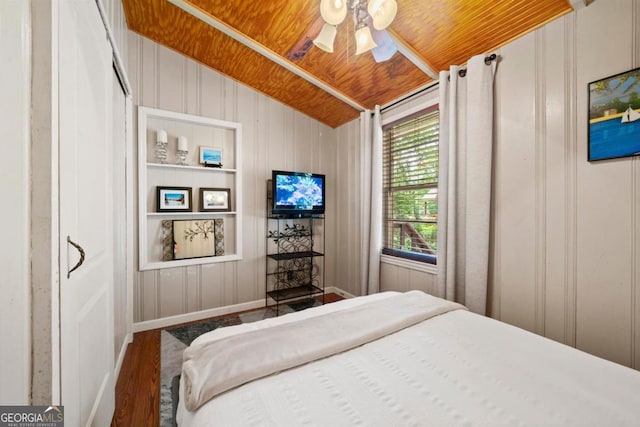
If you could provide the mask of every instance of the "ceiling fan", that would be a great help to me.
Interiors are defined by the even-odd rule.
[[[329,53],[333,53],[333,46],[338,27],[345,19],[350,10],[355,24],[356,56],[370,50],[376,62],[382,62],[391,58],[398,49],[395,43],[386,30],[395,17],[397,10],[396,0],[321,0],[320,9],[321,16],[311,26],[303,36],[292,48],[287,54],[287,58],[293,61],[302,59],[313,45]]]

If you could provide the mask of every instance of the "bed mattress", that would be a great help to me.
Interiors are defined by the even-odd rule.
[[[453,310],[346,351],[261,378],[219,394],[195,411],[186,411],[182,386],[176,421],[181,426],[520,426],[637,426],[640,422],[640,373],[498,321],[463,310]],[[272,319],[220,329],[201,336],[192,345],[323,315],[398,295],[389,292],[339,302]]]

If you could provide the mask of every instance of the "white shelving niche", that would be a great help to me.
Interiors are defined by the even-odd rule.
[[[138,110],[138,190],[139,232],[138,240],[139,252],[139,271],[211,263],[242,260],[242,160],[241,155],[242,127],[240,123],[220,120],[140,106]],[[224,236],[224,255],[167,260],[166,234],[162,224],[164,220],[198,220],[223,218]],[[192,193],[192,212],[157,212],[156,187],[189,187]],[[199,188],[230,188],[230,211],[200,212]],[[200,146],[222,148],[222,168],[206,167],[199,163]],[[166,131],[168,138],[166,163],[160,163],[156,158],[156,142],[158,129]],[[180,135],[186,137],[188,142],[188,153],[185,165],[178,165],[177,146]],[[210,236],[212,243],[215,236]]]

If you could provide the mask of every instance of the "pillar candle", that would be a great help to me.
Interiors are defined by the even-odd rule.
[[[188,142],[186,137],[182,136],[181,135],[178,139],[178,145],[177,149],[180,151],[188,151]]]
[[[161,142],[166,143],[167,141],[167,132],[164,130],[161,129],[157,131],[157,135],[156,140],[157,142]]]

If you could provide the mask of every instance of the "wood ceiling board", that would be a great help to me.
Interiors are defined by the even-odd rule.
[[[396,53],[390,60],[380,63],[376,63],[371,53],[367,52],[357,56],[353,53],[349,55],[345,53],[330,54],[318,49],[311,49],[303,59],[296,62],[300,67],[314,75],[322,76],[324,81],[346,95],[356,100],[365,107],[371,109],[377,104],[381,105],[394,99],[432,80],[400,53]]]
[[[260,51],[274,60],[267,58],[164,0],[122,0],[130,29],[179,52],[331,126],[337,126],[357,117],[359,110],[350,106],[359,104],[367,108],[388,103],[429,83],[432,79],[401,54],[397,53],[388,61],[376,64],[370,52],[355,56],[354,24],[350,16],[339,26],[333,55],[312,46],[299,61],[287,62],[286,55],[309,31],[319,16],[319,0],[265,0],[257,3],[244,0],[182,0],[187,4],[207,13],[215,22],[231,27],[259,45]],[[389,28],[406,43],[404,47],[436,71],[447,69],[453,64],[463,64],[474,55],[488,52],[572,10],[569,0],[544,0],[538,3],[527,0],[398,0],[398,15]],[[296,74],[299,70],[316,77],[318,87]],[[282,59],[273,59],[273,55],[280,55]]]
[[[284,57],[291,47],[305,34],[307,30],[319,16],[319,0],[289,0],[285,1],[267,0],[259,1],[237,0],[184,0],[187,2],[210,14],[245,35]]]
[[[181,53],[228,76],[288,105],[332,127],[339,126],[358,117],[359,111],[298,76],[211,27],[207,24],[176,7],[162,0],[124,0],[125,12],[130,29],[158,43]]]
[[[524,34],[562,15],[573,11],[567,0],[546,0],[542,2],[527,0],[450,0],[406,1],[398,0],[398,15],[391,26],[393,30],[426,59],[438,70],[448,69],[450,65],[466,63],[471,56],[489,51],[505,44],[516,37]]]
[[[377,104],[382,104],[394,99],[431,80],[426,75],[400,54],[396,54],[391,60],[377,64],[369,51],[356,57],[354,37],[355,29],[349,14],[344,23],[340,25],[334,46],[334,53],[328,53],[314,47],[301,59],[294,64],[370,110]],[[201,9],[283,57],[301,39],[318,18],[320,14],[318,1],[288,1],[284,3],[271,0],[256,3],[243,0],[185,0],[193,5]]]

